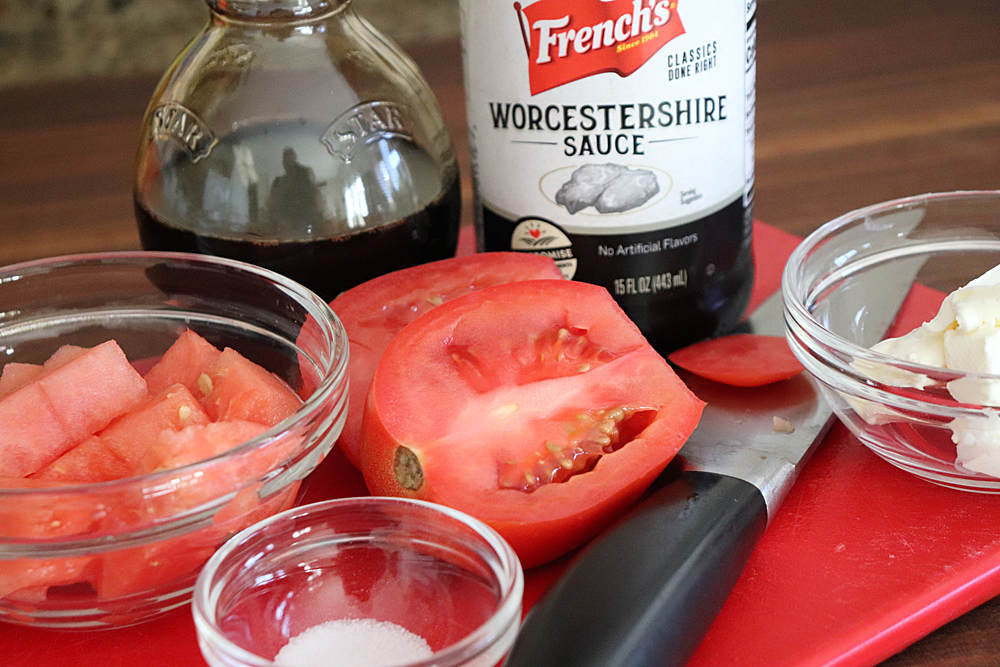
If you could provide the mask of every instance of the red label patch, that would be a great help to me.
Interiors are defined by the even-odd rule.
[[[615,72],[624,78],[636,71],[669,41],[685,32],[677,10],[677,0],[539,0],[527,7],[514,3],[529,59],[529,81],[532,95],[599,73]]]

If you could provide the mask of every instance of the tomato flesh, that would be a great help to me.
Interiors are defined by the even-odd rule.
[[[361,432],[361,469],[372,494],[416,497],[456,508],[489,523],[510,542],[527,568],[551,560],[588,540],[634,502],[672,458],[696,426],[704,404],[693,395],[602,287],[573,281],[535,280],[489,287],[437,307],[403,329],[387,347],[370,386]]]
[[[369,385],[383,351],[396,334],[420,315],[441,304],[487,286],[516,281],[547,278],[560,279],[562,274],[552,259],[534,254],[508,252],[490,252],[458,257],[424,264],[394,272],[366,282],[339,295],[330,305],[344,325],[350,342],[349,376],[350,408],[338,444],[352,464],[359,465],[359,439],[364,403]]]
[[[789,347],[784,337],[753,334],[734,334],[699,342],[671,353],[668,357],[671,362],[692,373],[711,380],[735,386],[748,387],[761,386],[793,377],[804,369]]]

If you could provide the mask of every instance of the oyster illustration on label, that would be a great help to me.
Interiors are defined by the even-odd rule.
[[[635,169],[612,163],[605,164],[587,164],[576,169],[569,180],[562,185],[555,195],[556,202],[565,207],[570,214],[574,214],[593,205],[599,213],[603,214],[623,212],[641,206],[661,190],[655,173],[646,169]]]

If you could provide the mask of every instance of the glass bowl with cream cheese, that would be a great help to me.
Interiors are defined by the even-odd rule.
[[[261,522],[236,535],[213,556],[200,574],[193,599],[193,612],[201,650],[208,664],[214,667],[495,667],[508,651],[520,626],[524,576],[515,552],[493,529],[461,512],[423,501],[382,497],[358,497],[325,501],[288,510]]]
[[[854,211],[823,225],[805,239],[790,257],[783,275],[786,326],[790,346],[807,370],[816,378],[836,415],[865,445],[888,462],[933,483],[967,491],[1000,494],[1000,191],[934,193],[887,202]],[[880,320],[891,320],[898,303],[895,294],[909,294],[888,333],[881,330]]]

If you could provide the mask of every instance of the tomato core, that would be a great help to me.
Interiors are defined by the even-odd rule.
[[[411,450],[403,446],[401,446],[396,449],[394,460],[394,472],[397,480],[402,487],[410,491],[416,491],[422,486],[424,481],[423,472],[417,457]]]

